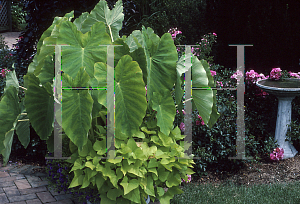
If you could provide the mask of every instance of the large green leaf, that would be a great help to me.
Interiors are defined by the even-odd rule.
[[[51,55],[53,56],[55,50],[55,46],[53,45],[58,45],[56,41],[59,34],[59,32],[62,22],[66,21],[70,21],[73,15],[73,11],[71,12],[66,14],[65,17],[55,17],[53,23],[46,31],[42,36],[39,41],[37,47],[37,53],[34,58],[34,61],[30,64],[29,69],[30,74],[33,70],[34,72],[33,73],[37,76],[40,74],[41,70],[44,66],[44,62],[47,55]],[[53,67],[51,67],[51,71],[53,71]]]
[[[62,126],[66,134],[75,145],[82,151],[83,146],[87,143],[88,137],[88,132],[91,127],[91,123],[92,119],[91,115],[92,111],[93,100],[91,96],[87,90],[62,90]],[[73,87],[82,87],[80,86],[86,87],[89,81],[89,77],[82,67],[74,80],[71,79],[70,85]],[[63,87],[67,79],[65,79],[69,76],[65,73],[62,77]]]
[[[217,103],[216,96],[217,90],[213,90],[213,102],[212,113],[210,117],[209,122],[207,123],[209,128],[213,128],[212,127],[217,121],[220,116],[219,112],[218,114],[216,103]],[[215,87],[215,83],[210,71],[209,66],[209,65],[205,60],[201,60],[201,61],[206,72],[209,83],[208,82],[209,87]]]
[[[128,46],[124,41],[124,40],[120,38],[118,39],[112,44],[117,45],[119,45],[114,47],[114,65],[117,65],[119,60],[125,55],[129,55],[130,54],[129,50],[130,51]]]
[[[44,84],[48,82],[53,83],[54,73],[54,63],[53,56],[49,55],[45,58],[44,64],[38,77],[40,80],[41,84]]]
[[[10,86],[14,86],[18,92],[19,90],[19,84],[18,80],[16,76],[15,70],[8,72],[6,76],[6,87],[4,89],[4,93]]]
[[[196,106],[197,108],[201,117],[202,117],[205,123],[211,128],[216,122],[219,117],[219,113],[217,111],[215,94],[216,96],[216,90],[206,89],[201,90],[193,90],[192,93],[193,99],[192,103],[194,112]],[[196,88],[214,87],[214,81],[211,75],[208,63],[204,60],[199,61],[197,57],[192,56],[192,70],[193,74],[192,76],[193,82],[192,86]],[[184,54],[179,60],[176,67],[177,71],[177,80],[175,86],[175,100],[179,107],[177,108],[181,110],[182,105],[181,101],[184,91],[180,88],[183,83],[182,77],[184,72],[188,71],[189,67],[186,67],[184,62],[186,57]]]
[[[143,80],[146,86],[147,84],[147,75],[148,77],[147,70],[147,65],[145,53],[144,49],[141,47],[140,47],[131,53],[130,54],[131,58],[132,57],[134,61],[137,61],[143,73]]]
[[[156,115],[158,119],[157,124],[160,128],[160,131],[166,135],[169,135],[170,132],[173,128],[173,122],[175,118],[176,110],[174,104],[173,98],[168,90],[164,90],[166,91],[160,93],[154,92],[153,95],[153,109],[157,111],[157,115]]]
[[[70,76],[74,78],[81,67],[85,67],[86,71],[91,78],[93,78],[94,72],[94,66],[95,62],[106,62],[106,58],[107,46],[98,46],[101,45],[107,45],[112,44],[108,35],[105,31],[105,26],[103,22],[95,23],[92,27],[90,32],[82,34],[73,23],[69,22],[63,22],[61,26],[59,36],[57,40],[57,44],[66,44],[72,46],[67,46],[62,48],[62,71]]]
[[[3,143],[5,147],[2,151],[1,153],[3,156],[3,166],[6,166],[9,159],[10,154],[11,152],[11,148],[13,140],[14,133],[14,129],[12,129],[5,134],[5,138],[3,142]]]
[[[20,113],[19,103],[18,105],[19,100],[16,89],[14,86],[10,86],[4,93],[1,98],[0,105],[0,153],[3,155],[4,159],[5,166],[7,162],[10,154],[11,142],[11,133],[13,136],[13,131],[10,130],[14,129],[17,118]]]
[[[147,107],[147,102],[145,96],[146,92],[145,91],[144,83],[142,77],[142,72],[139,67],[138,63],[134,62],[130,56],[124,55],[119,61],[115,69],[115,100],[116,112],[115,116],[116,124],[116,129],[120,130],[126,135],[132,136],[136,133],[137,135],[139,131],[139,127],[141,124],[145,115]],[[106,65],[102,63],[95,63],[95,78],[99,81],[99,85],[104,86],[106,83],[106,78],[107,72]],[[99,99],[98,97],[99,103],[101,103]],[[112,99],[109,101],[113,101]]]
[[[42,140],[46,140],[53,130],[54,114],[54,103],[53,90],[51,85],[49,82],[44,85],[40,85],[40,81],[35,75],[31,73],[27,73],[24,77],[24,84],[26,84],[27,89],[25,92],[25,106],[28,113],[28,117],[30,120],[32,126],[35,130]]]
[[[116,129],[120,130],[127,135],[131,136],[135,133],[139,132],[139,127],[141,124],[146,113],[147,105],[146,96],[145,98],[146,91],[144,85],[142,72],[137,62],[133,61],[131,57],[125,54],[119,61],[115,69],[115,82],[116,80],[115,92],[116,104],[115,102],[116,110]]]
[[[130,52],[133,52],[140,47],[144,47],[144,44],[143,37],[140,30],[136,30],[132,32],[125,41],[129,47],[130,48]]]
[[[88,12],[83,12],[85,13],[82,13],[79,17],[75,19],[73,23],[74,23],[79,31],[82,31],[82,25],[83,23],[86,19],[89,14]]]
[[[106,27],[106,32],[110,34],[109,35],[111,38],[112,42],[119,38],[119,31],[120,31],[122,27],[122,23],[124,19],[122,1],[120,0],[117,1],[113,10],[110,10],[107,5],[106,1],[101,0],[81,24],[81,29],[79,30],[83,33],[90,31],[91,27],[97,22],[104,22]],[[78,26],[79,20],[76,22]]]
[[[161,39],[155,34],[154,34],[152,29],[148,28],[147,30],[143,27],[142,31],[144,48],[146,56],[147,66],[147,96],[150,106],[152,105],[153,92],[158,92],[167,88],[170,92],[175,82],[177,77],[176,72],[176,62],[178,59],[178,55],[173,41],[169,33],[164,34]]]
[[[18,136],[18,138],[21,143],[24,147],[26,149],[30,141],[30,130],[29,126],[30,126],[28,119],[29,119],[27,115],[23,115],[25,112],[26,111],[22,112],[21,113],[17,119],[22,121],[18,121],[17,125],[16,126],[16,132]]]
[[[201,116],[205,124],[207,124],[210,118],[211,112],[212,114],[213,100],[213,90],[211,89],[203,89],[201,90],[193,90],[192,92],[193,102],[196,106],[200,116]],[[204,66],[208,66],[207,62],[205,65],[205,61],[199,61],[197,57],[196,56],[192,56],[193,60],[192,67],[192,86],[196,88],[208,88],[210,87],[208,81],[209,83],[208,79]]]

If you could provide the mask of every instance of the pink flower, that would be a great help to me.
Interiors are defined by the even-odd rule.
[[[283,155],[284,151],[283,148],[277,148],[275,149],[274,149],[273,153],[270,154],[270,159],[274,160],[278,160],[283,159]]]
[[[246,78],[248,81],[248,83],[251,82],[254,84],[257,82],[255,81],[260,81],[260,80],[269,78],[269,76],[265,77],[262,73],[260,74],[259,74],[253,70],[250,70],[250,72],[246,72]]]
[[[186,183],[192,182],[191,181],[191,175],[187,175],[188,177],[188,182],[187,180]],[[184,179],[181,179],[181,182],[185,182],[185,181]]]
[[[175,40],[177,34],[183,33],[181,31],[177,31],[177,27],[175,28],[168,29],[170,30],[168,32],[172,35],[172,39]]]
[[[11,70],[7,70],[6,68],[4,69],[2,69],[1,72],[2,77],[6,77],[6,74]]]
[[[217,34],[215,33],[212,34],[215,36],[217,36]]]
[[[223,87],[223,86],[222,82],[217,81],[217,86],[219,86]]]
[[[237,79],[238,82],[241,80],[239,79],[243,77],[243,73],[241,71],[237,70],[237,72],[236,72],[230,77],[233,78]]]
[[[200,121],[201,121],[201,125],[205,125],[205,124],[201,116],[199,115],[198,114],[198,118],[201,119],[196,121],[196,125],[200,125]]]
[[[272,152],[270,155],[270,159],[272,160],[276,160],[275,157],[275,156]]]
[[[216,71],[214,71],[210,70],[212,76],[215,76],[216,75]]]
[[[279,68],[273,68],[271,72],[270,73],[270,78],[272,79],[279,80],[282,74],[281,73],[282,70]]]
[[[300,75],[298,73],[294,73],[290,72],[289,73],[291,77],[300,78]]]
[[[182,122],[181,121],[180,128],[182,131],[185,131],[185,124]]]

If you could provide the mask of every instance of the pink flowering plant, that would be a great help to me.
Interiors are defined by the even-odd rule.
[[[282,148],[278,148],[274,149],[273,153],[270,154],[270,159],[276,161],[282,160],[284,156],[284,149]]]
[[[186,183],[190,183],[191,181],[191,175],[187,175],[187,179],[188,178],[186,182],[185,179],[181,179],[181,182],[184,183],[185,182]]]
[[[209,54],[211,54],[213,45],[217,42],[217,34],[215,33],[207,33],[209,34],[205,34],[200,41],[201,42],[196,42],[195,45],[199,45],[200,46],[191,47],[191,51],[193,55],[197,56],[199,60],[203,59],[211,63],[213,62],[213,56]],[[177,28],[172,28],[167,32],[171,33],[172,37],[172,38],[175,42],[176,45],[180,45],[181,40],[184,38],[181,31],[177,30]],[[184,53],[185,55],[185,48],[183,47],[177,47],[177,49],[179,57],[181,57]]]
[[[168,30],[168,33],[170,33],[172,37],[172,38],[174,41],[176,45],[180,45],[180,43],[185,36],[183,36],[181,31],[176,27],[174,28],[175,27],[171,28]],[[177,48],[177,52],[179,49],[181,48]]]

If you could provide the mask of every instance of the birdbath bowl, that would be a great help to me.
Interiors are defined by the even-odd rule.
[[[277,140],[279,147],[284,149],[284,159],[290,158],[295,156],[298,152],[295,148],[289,141],[285,141],[287,132],[288,126],[291,122],[291,115],[292,107],[291,103],[294,98],[298,95],[300,95],[300,79],[284,79],[280,80],[262,79],[264,80],[256,81],[256,85],[264,91],[276,96],[278,99],[278,109],[276,125],[275,136],[275,141]]]

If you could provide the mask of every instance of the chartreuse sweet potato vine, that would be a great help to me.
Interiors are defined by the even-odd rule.
[[[90,13],[86,12],[72,22],[74,16],[72,11],[63,17],[56,17],[50,27],[44,32],[37,45],[37,53],[28,69],[28,73],[24,76],[25,96],[20,103],[17,96],[19,85],[14,72],[8,72],[5,92],[1,99],[0,106],[0,149],[6,165],[9,158],[13,136],[15,129],[23,146],[27,146],[30,140],[29,132],[25,131],[30,123],[21,119],[29,119],[32,126],[41,138],[47,141],[49,151],[53,151],[54,97],[54,46],[46,45],[70,45],[62,47],[62,87],[105,87],[107,83],[107,47],[98,45],[123,45],[114,47],[115,115],[115,156],[123,159],[100,159],[107,156],[106,143],[106,90],[62,90],[62,119],[61,124],[65,134],[70,140],[71,160],[72,168],[70,172],[74,172],[74,178],[69,187],[81,186],[81,188],[93,187],[98,189],[101,196],[101,204],[118,203],[145,203],[144,197],[150,194],[151,200],[158,198],[162,204],[168,204],[175,194],[179,194],[183,192],[179,187],[182,178],[187,180],[187,174],[195,173],[189,168],[194,163],[192,159],[184,159],[184,137],[179,128],[173,126],[176,110],[171,91],[175,84],[176,98],[176,103],[182,106],[183,91],[180,87],[183,83],[183,74],[190,68],[184,66],[185,55],[178,60],[177,51],[171,36],[168,32],[159,38],[151,28],[133,31],[129,36],[118,36],[124,19],[122,2],[119,0],[112,11],[108,7],[106,1],[100,1]],[[215,124],[218,117],[216,107],[215,90],[193,90],[193,110],[197,109],[205,122],[210,127]],[[215,85],[209,69],[208,63],[193,56],[192,61],[192,77],[193,87],[210,87]],[[164,191],[163,187],[168,187],[168,192]],[[145,88],[147,84],[147,96]]]

